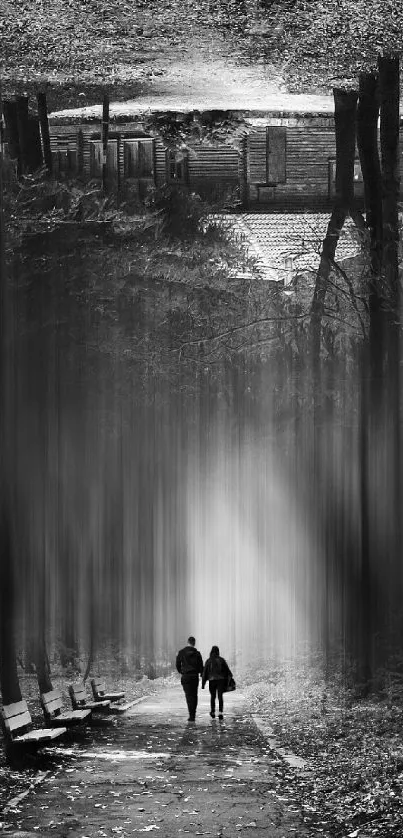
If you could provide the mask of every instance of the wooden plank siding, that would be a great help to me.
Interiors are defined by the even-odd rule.
[[[173,166],[168,149],[161,138],[151,138],[141,123],[112,124],[109,137],[110,153],[109,164],[119,186],[127,182],[132,186],[138,183],[139,193],[145,193],[152,183],[159,187],[168,182],[183,183],[203,194],[216,188],[237,187],[246,206],[262,206],[262,209],[330,205],[334,192],[333,177],[336,154],[333,117],[292,116],[288,118],[284,116],[257,119],[247,130],[238,150],[228,145],[215,146],[193,143],[189,144],[182,176],[180,167]],[[93,123],[73,125],[57,125],[50,122],[52,152],[54,156],[56,175],[65,171],[81,173],[85,179],[100,175],[99,165],[93,164],[101,141],[100,126]],[[140,164],[136,164],[136,142],[142,150],[143,175]],[[403,130],[402,126],[400,168],[403,188]],[[362,195],[363,189],[357,168],[356,195]],[[128,164],[129,147],[134,153]]]
[[[80,155],[81,146],[79,134],[76,129],[69,127],[69,131],[66,131],[57,136],[51,135],[50,140],[52,157],[53,171],[56,176],[61,174],[74,176],[79,173],[81,160]]]
[[[162,187],[167,181],[167,151],[166,147],[161,139],[157,138],[155,141],[154,151],[155,167],[155,183],[156,187]]]
[[[329,160],[335,158],[335,141],[333,129],[314,127],[308,129],[298,126],[292,126],[284,130],[287,136],[282,138],[284,157],[284,168],[280,169],[276,159],[277,169],[270,171],[267,161],[267,152],[270,147],[270,135],[274,129],[270,129],[268,138],[265,126],[256,130],[248,136],[247,151],[247,176],[249,187],[249,202],[259,201],[260,194],[264,193],[270,203],[279,199],[283,202],[296,198],[329,199]],[[276,143],[276,155],[278,159],[279,143]],[[272,187],[265,190],[258,187]],[[279,175],[277,182],[275,174]]]
[[[101,140],[90,140],[89,168],[90,178],[101,179],[102,175],[103,153],[103,145]],[[118,174],[118,139],[108,139],[106,160],[108,177],[117,178]]]
[[[188,184],[190,189],[194,189],[204,197],[218,200],[223,193],[239,188],[240,182],[240,153],[229,146],[211,147],[200,145],[193,145],[189,147],[188,162]]]
[[[284,127],[278,127],[274,126],[266,128],[266,154],[267,176],[267,182],[277,184],[286,182],[286,174],[287,166],[286,162],[287,140],[287,129]]]

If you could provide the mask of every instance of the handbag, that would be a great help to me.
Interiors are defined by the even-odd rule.
[[[228,692],[233,691],[236,689],[236,684],[234,679],[231,675],[227,680],[226,686],[224,692]]]

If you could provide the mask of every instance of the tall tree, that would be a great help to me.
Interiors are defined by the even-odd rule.
[[[8,350],[9,318],[10,314],[5,253],[5,234],[3,212],[3,130],[1,125],[0,130],[0,685],[3,703],[8,704],[21,700],[21,693],[18,679],[15,636],[15,572],[12,552],[13,548],[10,501],[9,471],[6,454],[7,448],[7,415],[8,371],[9,357]],[[0,111],[2,106],[1,83],[0,84]]]

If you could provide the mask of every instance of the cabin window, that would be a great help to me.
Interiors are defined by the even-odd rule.
[[[53,168],[55,173],[59,174],[68,175],[74,174],[77,169],[77,153],[75,149],[67,146],[58,146],[52,152]]]
[[[286,182],[286,127],[268,127],[266,134],[266,182],[273,185]]]
[[[363,178],[359,159],[357,157],[354,161],[354,188],[356,193],[358,194],[361,192],[363,183]],[[329,160],[329,197],[333,197],[335,195],[336,181],[336,163],[335,159],[331,159],[333,160]]]
[[[141,179],[154,179],[154,142],[152,138],[124,140],[124,172],[126,178]]]
[[[91,177],[98,178],[102,177],[103,155],[103,145],[101,141],[91,141],[91,156],[90,165]],[[117,175],[117,140],[109,140],[107,148],[107,171],[108,175]]]
[[[181,151],[169,150],[167,153],[167,173],[169,181],[175,181],[181,183],[187,183],[188,179],[188,158],[187,151]]]
[[[275,186],[270,186],[259,184],[257,187],[258,196],[257,194],[259,204],[260,203],[268,203],[272,202],[275,198]]]

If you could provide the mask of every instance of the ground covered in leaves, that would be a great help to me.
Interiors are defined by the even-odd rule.
[[[391,702],[387,697],[358,700],[339,682],[326,689],[320,670],[316,666],[298,670],[295,664],[282,666],[274,664],[271,671],[266,667],[259,672],[250,673],[248,679],[252,682],[248,691],[253,710],[267,719],[279,744],[306,760],[305,772],[295,772],[295,796],[304,810],[304,821],[310,828],[310,834],[330,835],[334,838],[369,838],[374,835],[383,838],[396,838],[403,833],[403,749],[401,739],[403,708],[396,695]]]
[[[100,101],[106,88],[114,99],[130,99],[148,89],[157,76],[162,76],[171,65],[179,73],[181,65],[196,61],[201,54],[211,63],[220,58],[232,63],[233,59],[247,64],[263,57],[266,33],[261,24],[265,12],[253,3],[246,3],[243,10],[233,8],[226,2],[208,3],[203,0],[168,0],[147,2],[126,0],[91,2],[84,0],[39,0],[33,3],[24,0],[2,3],[0,14],[0,28],[2,40],[2,57],[3,95],[19,92],[34,92],[38,86],[48,86],[50,110]],[[225,62],[220,70],[225,72]]]

